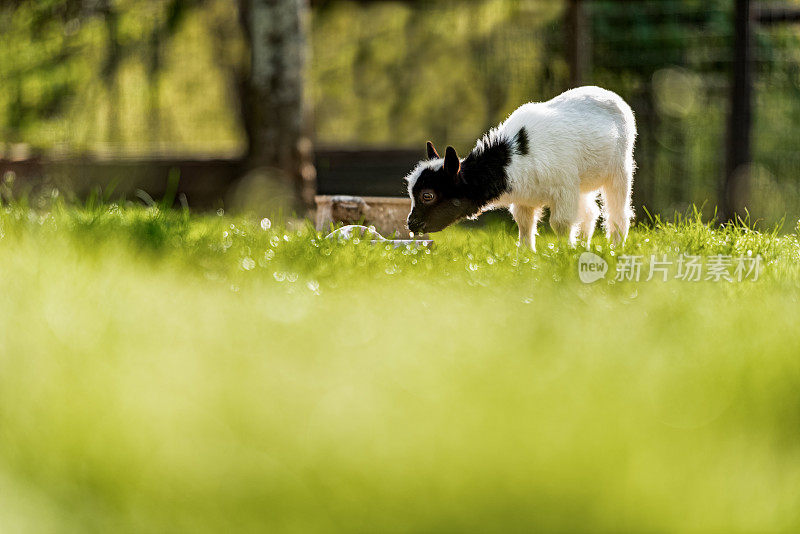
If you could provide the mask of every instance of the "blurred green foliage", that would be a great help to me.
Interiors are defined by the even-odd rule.
[[[0,207],[0,272],[6,282],[0,301],[0,527],[5,532],[339,532],[343,531],[642,532],[795,532],[798,528],[800,340],[796,334],[800,280],[800,245],[796,234],[778,237],[739,226],[714,229],[693,219],[634,228],[624,251],[629,254],[762,254],[766,267],[758,282],[659,282],[582,284],[576,279],[579,253],[544,233],[537,254],[516,249],[514,229],[504,224],[481,229],[452,228],[436,236],[436,249],[428,251],[326,241],[312,229],[240,217],[191,215],[185,212],[93,202],[80,209],[62,204],[36,211],[15,204]],[[615,253],[597,236],[592,250],[613,262]]]
[[[424,146],[425,139],[432,139],[436,145],[451,143],[462,152],[470,150],[479,134],[494,125],[525,101],[546,99],[563,89],[568,70],[562,57],[548,49],[549,35],[559,23],[562,6],[557,2],[484,0],[466,5],[460,2],[378,3],[364,6],[349,2],[333,2],[314,17],[314,46],[311,90],[314,103],[316,132],[321,142],[372,145]]]
[[[236,11],[229,2],[197,0],[99,0],[95,3],[76,0],[0,2],[0,30],[4,40],[0,52],[0,77],[4,82],[0,98],[0,132],[3,144],[23,143],[57,152],[106,151],[117,154],[202,153],[236,154],[244,144],[229,87],[231,82],[228,71],[241,61],[242,52],[237,30]]]

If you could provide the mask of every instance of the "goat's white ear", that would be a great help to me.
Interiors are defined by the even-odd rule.
[[[452,146],[448,146],[446,150],[444,161],[444,169],[446,173],[454,177],[456,177],[460,169],[460,162],[455,149]]]
[[[427,156],[429,160],[435,159],[439,159],[440,156],[438,154],[433,145],[430,141],[427,141]]]

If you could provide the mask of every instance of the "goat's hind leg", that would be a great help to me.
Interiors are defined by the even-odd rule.
[[[561,195],[554,199],[550,207],[550,224],[556,235],[560,238],[567,237],[570,246],[575,247],[577,225],[579,221],[579,210],[580,196],[576,187],[575,190],[564,190]]]
[[[604,223],[608,239],[616,245],[622,245],[626,240],[633,214],[631,206],[631,194],[632,176],[621,175],[613,178],[602,188]]]
[[[600,212],[599,208],[596,201],[597,196],[597,192],[596,191],[581,195],[579,204],[580,234],[585,240],[587,248],[590,248],[592,238]]]

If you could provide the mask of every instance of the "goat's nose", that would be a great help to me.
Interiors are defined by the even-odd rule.
[[[424,231],[425,224],[418,220],[409,220],[407,225],[410,232],[420,233]]]

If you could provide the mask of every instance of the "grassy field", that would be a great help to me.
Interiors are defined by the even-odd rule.
[[[433,252],[326,241],[308,227],[290,228],[260,220],[127,207],[54,208],[46,213],[8,205],[0,210],[0,530],[4,532],[509,532],[534,530],[572,532],[796,532],[800,527],[800,244],[796,235],[754,232],[742,226],[714,229],[695,220],[635,227],[624,250],[611,251],[601,236],[592,248],[611,265],[608,277],[589,285],[578,281],[578,250],[570,250],[547,234],[540,236],[538,253],[517,251],[513,226],[499,223],[478,229],[453,228],[439,235]],[[677,279],[645,281],[651,253],[675,259],[681,254],[763,258],[759,279],[690,282]],[[641,281],[613,281],[622,254],[645,257]]]

